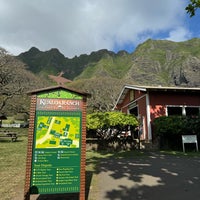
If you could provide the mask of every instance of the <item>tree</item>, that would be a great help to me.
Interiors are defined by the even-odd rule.
[[[88,109],[92,112],[99,111],[103,112],[110,111],[112,110],[119,94],[119,90],[123,85],[123,81],[119,79],[107,77],[96,77],[96,78],[81,80],[75,81],[69,84],[70,87],[80,89],[84,91],[88,92],[91,94],[91,98],[87,99]]]
[[[87,129],[87,137],[97,137],[102,141],[104,142],[99,145],[103,145],[104,147],[110,143],[113,145],[118,144],[120,148],[122,147],[124,148],[128,143],[134,146],[135,145],[133,141],[135,129],[138,125],[139,122],[135,116],[127,114],[120,112],[115,111],[111,112],[97,112],[90,114],[87,115],[87,121],[86,125]]]
[[[4,113],[8,110],[12,110],[14,112],[20,112],[27,113],[28,111],[28,107],[25,103],[28,98],[24,96],[26,92],[31,89],[41,87],[39,86],[43,85],[43,81],[39,80],[35,75],[30,72],[26,70],[26,66],[20,61],[18,60],[13,56],[8,53],[5,49],[1,48],[0,49],[0,89],[1,87],[0,94],[0,111]]]
[[[200,0],[190,0],[190,2],[186,8],[185,8],[187,12],[188,14],[189,12],[190,17],[193,17],[195,14],[197,9],[200,8]]]
[[[0,93],[1,97],[0,110],[2,110],[6,104],[7,100],[11,98],[15,95],[17,95],[21,94],[22,90],[21,83],[18,76],[16,75],[18,74],[17,72],[19,63],[15,63],[14,60],[8,53],[5,49],[1,48],[0,51],[0,84],[1,88]]]
[[[97,112],[90,114],[87,115],[87,121],[86,125],[88,130],[105,129],[111,127],[120,127],[122,128],[129,125],[135,127],[139,126],[138,125],[138,121],[136,117],[135,116],[126,114],[121,112],[114,111],[112,112]]]

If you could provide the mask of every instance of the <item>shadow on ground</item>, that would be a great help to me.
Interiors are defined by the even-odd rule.
[[[95,161],[100,163],[99,164],[95,172],[97,174],[98,184],[97,183],[98,196],[94,199],[98,200],[139,200],[160,200],[158,199],[167,200],[187,200],[191,198],[194,200],[198,200],[200,197],[200,157],[192,157],[182,156],[166,155],[159,153],[149,153],[145,156],[145,152],[143,156],[130,156],[126,158],[114,157],[98,160]],[[91,194],[89,200],[94,200]]]
[[[78,194],[45,194],[43,195],[32,195],[30,196],[30,200],[79,200],[79,198]]]

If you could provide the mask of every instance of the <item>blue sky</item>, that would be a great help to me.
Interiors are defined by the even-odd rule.
[[[16,55],[29,50],[32,46],[36,47],[42,51],[46,51],[52,48],[57,48],[67,57],[79,56],[81,54],[89,54],[93,51],[102,49],[106,49],[117,52],[120,50],[126,50],[132,53],[136,47],[148,39],[161,40],[169,40],[177,42],[185,41],[195,37],[200,38],[200,11],[198,10],[195,16],[190,18],[185,10],[188,0],[36,0],[32,1],[24,0],[0,0],[0,47],[2,47],[12,54]]]
[[[192,33],[192,37],[198,37],[199,39],[200,35],[200,10],[198,9],[195,16],[191,18],[192,17],[188,17],[188,14],[186,18],[186,23],[185,23],[188,28],[191,32]]]

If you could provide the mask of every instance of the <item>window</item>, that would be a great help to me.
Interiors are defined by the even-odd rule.
[[[189,116],[198,116],[200,113],[200,108],[198,107],[188,107],[184,108],[186,109],[186,115]]]
[[[130,90],[130,101],[133,101],[134,99],[134,90]]]
[[[181,106],[167,106],[167,114],[168,116],[175,115],[193,116],[198,116],[200,113],[200,107],[188,106],[183,106],[179,105]]]
[[[129,113],[135,115],[137,118],[138,114],[138,107],[136,105],[136,107],[129,109]]]
[[[168,116],[175,115],[182,115],[182,107],[168,107],[167,112],[168,112]]]

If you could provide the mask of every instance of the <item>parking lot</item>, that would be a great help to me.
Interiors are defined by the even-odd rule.
[[[196,200],[200,199],[200,157],[193,157],[169,155],[165,155],[160,153],[150,153],[149,155],[141,157],[131,158],[111,158],[102,160],[99,167],[99,172],[96,177],[97,185],[90,190],[88,200],[94,200],[95,198],[98,200],[146,200],[185,200],[191,199]]]

